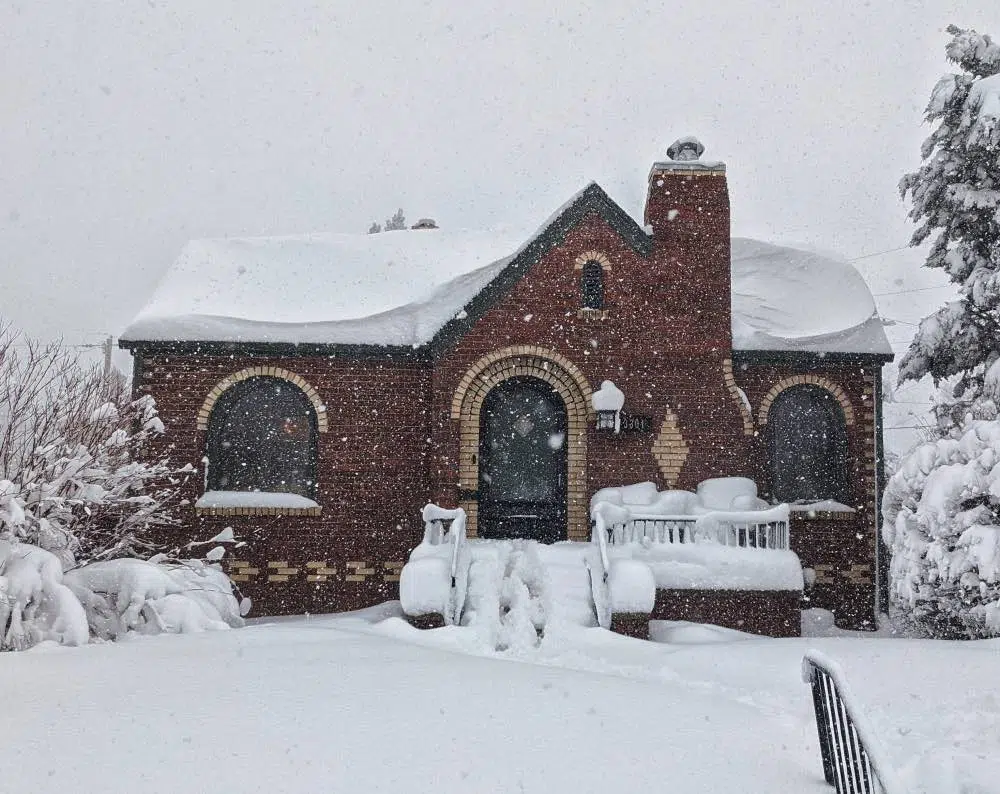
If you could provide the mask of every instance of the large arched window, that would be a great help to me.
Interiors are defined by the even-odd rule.
[[[829,499],[849,504],[849,493],[846,425],[842,408],[831,392],[816,386],[804,385],[786,389],[777,396],[768,412],[768,419],[772,496],[780,502],[810,502]]]
[[[604,272],[601,262],[594,260],[583,263],[581,275],[581,300],[583,308],[594,309],[602,309],[604,305]]]
[[[300,388],[284,379],[273,377],[252,377],[238,383],[223,393],[213,408],[208,427],[208,490],[291,493],[312,498],[316,490],[317,420],[313,406]]]

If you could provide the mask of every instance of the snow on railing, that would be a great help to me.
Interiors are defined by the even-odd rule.
[[[455,588],[456,584],[461,549],[466,540],[467,515],[463,508],[450,509],[442,508],[432,503],[428,503],[422,510],[422,518],[425,526],[423,542],[432,545],[442,545],[450,542],[452,547],[450,564],[451,588]],[[444,522],[448,522],[447,528]]]
[[[593,513],[593,524],[591,540],[597,552],[596,559],[592,562],[588,560],[587,566],[590,573],[592,594],[599,625],[603,628],[610,628],[611,622],[611,616],[608,581],[610,566],[608,546],[608,528],[606,515],[613,512],[614,506],[602,503],[605,509],[595,509]],[[594,569],[599,565],[600,571]],[[613,514],[607,517],[614,519]]]
[[[600,501],[592,510],[593,527],[603,526],[608,542],[613,545],[642,542],[677,544],[705,541],[735,547],[789,550],[789,508],[785,504],[763,511],[713,511],[698,515],[660,515],[635,512],[627,508]]]
[[[804,655],[802,670],[803,680],[811,686],[825,780],[836,788],[837,794],[906,794],[887,759],[882,746],[848,686],[843,672],[837,663],[817,651],[810,650]]]

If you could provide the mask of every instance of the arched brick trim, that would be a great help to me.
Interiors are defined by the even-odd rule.
[[[540,379],[551,385],[564,401],[567,412],[567,531],[569,540],[589,540],[586,480],[586,448],[588,424],[593,416],[591,401],[592,391],[586,378],[574,364],[558,353],[535,346],[518,345],[490,353],[473,364],[461,380],[453,398],[451,418],[460,421],[459,487],[463,490],[477,490],[479,474],[480,411],[487,394],[496,386],[511,378],[528,376]],[[478,519],[478,502],[466,499],[460,503],[468,515],[467,531],[470,536],[477,535]]]
[[[824,389],[831,393],[841,406],[844,414],[845,423],[849,426],[855,424],[855,413],[847,394],[840,385],[824,377],[816,375],[797,375],[783,379],[774,385],[764,397],[758,413],[758,424],[763,427],[767,424],[768,416],[771,406],[780,393],[789,388],[806,385],[813,385]]]
[[[727,389],[731,395],[741,415],[743,422],[743,431],[745,436],[753,436],[755,432],[753,417],[745,394],[741,390],[734,379],[732,359],[724,359],[722,363],[723,369],[723,379]]]
[[[652,453],[668,486],[673,487],[676,483],[689,453],[689,448],[681,433],[678,419],[675,413],[667,406],[665,417],[652,446]]]
[[[210,415],[216,403],[223,393],[242,381],[255,377],[273,377],[285,380],[300,388],[312,404],[316,414],[318,432],[323,433],[328,432],[328,420],[326,408],[315,389],[301,376],[282,368],[270,366],[257,366],[244,369],[227,377],[215,385],[206,398],[197,416],[197,426],[199,430],[207,431]]]
[[[584,265],[590,261],[597,261],[605,272],[612,270],[611,264],[607,255],[602,252],[592,250],[583,253],[576,258],[574,264],[574,269],[578,270],[582,270]]]

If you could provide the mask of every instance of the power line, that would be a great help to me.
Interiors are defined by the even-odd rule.
[[[847,260],[849,262],[853,262],[882,255],[907,249],[912,246],[907,245],[884,250],[863,255]]]
[[[873,293],[873,297],[879,297],[906,294],[940,289],[953,288],[953,285],[944,285],[920,288],[916,288],[880,293]]]

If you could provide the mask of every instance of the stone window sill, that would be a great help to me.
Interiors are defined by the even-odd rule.
[[[281,516],[321,516],[322,508],[318,506],[314,508],[278,508],[256,507],[195,507],[195,514],[201,516]]]
[[[609,311],[606,309],[600,309],[581,307],[577,309],[577,317],[581,319],[592,320],[606,320],[609,316]]]
[[[313,500],[293,494],[227,491],[208,491],[199,498],[194,505],[196,515],[205,516],[319,516],[322,508]]]

